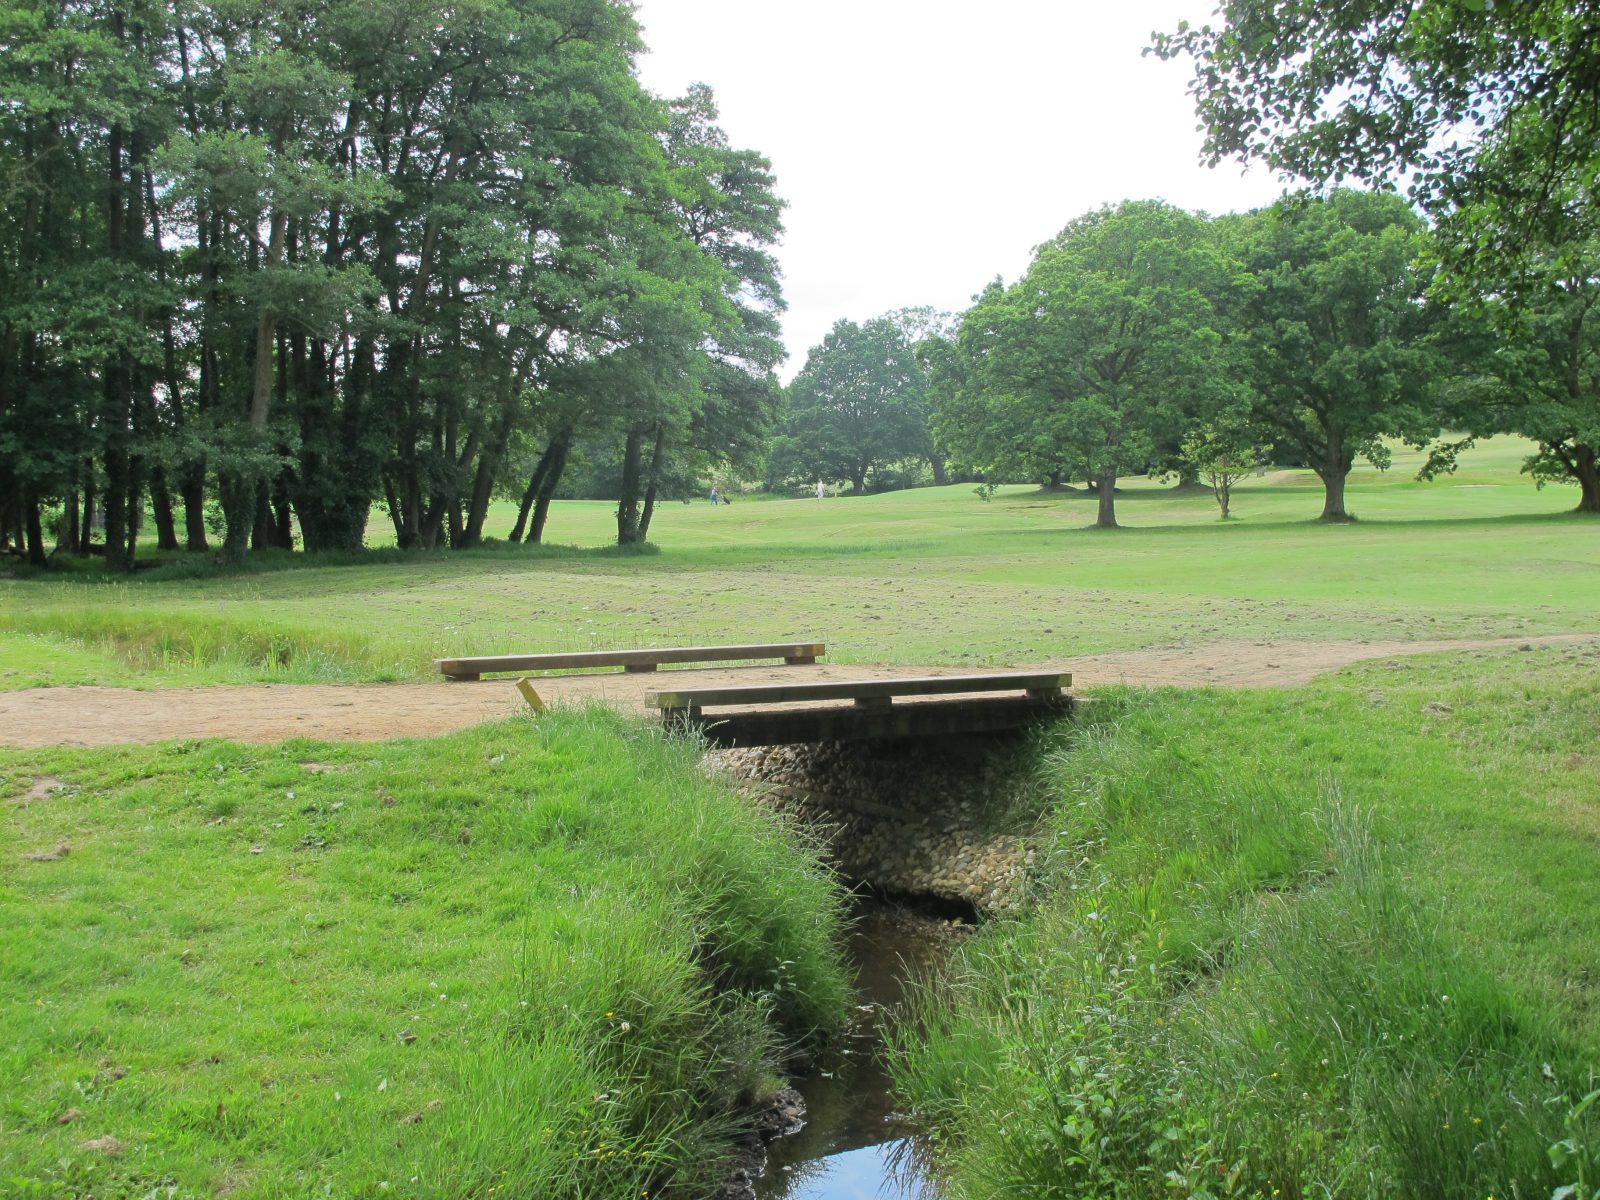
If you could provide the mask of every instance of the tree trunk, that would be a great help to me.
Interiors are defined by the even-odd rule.
[[[233,469],[218,472],[218,493],[226,528],[221,554],[224,560],[235,563],[242,562],[247,555],[257,512],[257,492],[255,481],[245,472]]]
[[[1116,476],[1107,472],[1096,483],[1096,491],[1098,498],[1098,508],[1096,526],[1102,528],[1116,528],[1117,524],[1114,507]]]
[[[178,551],[180,547],[176,532],[174,508],[171,494],[166,484],[164,468],[157,468],[151,475],[149,487],[153,514],[157,529],[158,549],[165,551]]]
[[[396,534],[396,544],[403,549],[406,545],[406,532],[402,504],[396,492],[390,473],[386,471],[382,474],[386,505]]]
[[[948,481],[946,460],[943,455],[936,453],[929,458],[935,486],[945,486]]]
[[[646,474],[646,487],[643,510],[639,525],[638,538],[640,542],[647,540],[649,529],[655,508],[659,485],[659,479],[665,447],[666,433],[664,423],[657,423],[652,451]]]
[[[107,569],[116,572],[132,571],[133,563],[127,552],[129,469],[127,443],[132,381],[131,365],[125,352],[115,351],[107,356],[103,376],[106,494],[104,501]],[[125,219],[124,128],[119,122],[111,127],[107,143],[108,164],[107,235],[109,258],[116,263],[124,258],[126,226]],[[122,33],[122,17],[118,13],[113,21],[120,41]]]
[[[270,509],[265,522],[261,520],[267,482],[255,469],[229,470],[230,478],[224,488],[224,513],[229,525],[223,548],[223,557],[235,563],[243,560],[253,533],[259,545],[270,541]],[[275,310],[265,307],[257,314],[251,393],[248,414],[249,443],[251,451],[258,450],[260,438],[266,428],[275,388],[277,326]],[[287,215],[280,207],[271,213],[264,269],[269,273],[282,263],[287,229]]]
[[[1351,464],[1345,460],[1342,435],[1330,432],[1324,453],[1322,466],[1314,468],[1325,487],[1324,508],[1320,518],[1323,522],[1340,523],[1352,520],[1345,506],[1345,486]]]
[[[637,430],[630,430],[626,436],[617,519],[617,545],[635,544],[640,538],[639,525],[640,520],[639,503],[642,450],[642,434]]]
[[[1347,522],[1350,518],[1345,506],[1345,494],[1346,474],[1338,470],[1317,471],[1325,487],[1325,498],[1323,511],[1320,518],[1323,521],[1337,523]]]
[[[191,553],[204,553],[208,548],[204,516],[205,461],[202,455],[184,462],[176,474],[178,493],[184,506],[185,548]],[[188,424],[187,407],[183,398],[182,377],[178,362],[173,308],[168,306],[162,311],[163,373],[169,407],[176,426],[181,430]],[[158,545],[163,549],[177,549],[171,498],[164,468],[158,468],[153,478],[152,495],[158,527]],[[162,284],[167,278],[159,213],[152,172],[146,171],[144,175],[146,205],[150,220],[150,238]],[[200,249],[205,258],[205,217],[203,211],[197,223]],[[166,502],[165,523],[162,514],[162,499]],[[169,529],[172,535],[172,546],[166,545]],[[202,354],[202,375],[204,371],[204,358]]]
[[[1593,447],[1580,445],[1575,448],[1576,473],[1581,494],[1577,512],[1593,514],[1600,514],[1600,453]]]
[[[129,473],[126,446],[126,429],[114,432],[109,431],[104,455],[106,476],[106,487],[103,505],[105,524],[105,553],[107,570],[118,572],[132,571],[134,565],[127,555],[127,543],[129,519],[127,504]],[[121,371],[114,368],[107,371],[106,383],[108,419],[115,423]]]
[[[93,542],[93,517],[96,500],[95,479],[92,459],[84,462],[83,506],[81,519],[80,538],[77,548],[78,553],[82,555],[90,555]]]
[[[272,547],[275,543],[273,535],[273,517],[270,501],[269,484],[263,479],[256,482],[256,501],[252,533],[252,550],[259,551]]]
[[[24,511],[26,554],[27,560],[31,565],[42,567],[46,564],[40,506],[36,495],[29,495],[24,502]]]
[[[560,435],[557,445],[557,453],[544,479],[535,505],[533,518],[525,541],[536,544],[541,543],[547,520],[551,503],[564,473],[575,434],[570,428]]]
[[[70,553],[76,552],[80,540],[79,526],[80,498],[77,491],[70,493],[65,504],[62,523],[58,530],[59,534],[57,549],[65,549]]]
[[[186,465],[180,478],[180,488],[184,509],[185,531],[185,547],[189,552],[202,553],[209,549],[204,514],[205,492],[205,474],[203,460]]]
[[[532,473],[520,504],[517,520],[507,539],[514,543],[520,542],[523,538],[531,510],[542,489],[543,482],[550,469],[555,457],[560,438],[559,434],[547,444]]]
[[[495,482],[508,445],[518,409],[520,379],[509,395],[503,399],[489,442],[480,454],[469,504],[463,542],[468,547],[480,544],[484,525]]]
[[[851,476],[854,494],[861,495],[865,493],[865,485],[866,471],[865,468],[853,471]]]

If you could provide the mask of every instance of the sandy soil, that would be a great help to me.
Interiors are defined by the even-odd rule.
[[[0,693],[0,744],[16,747],[91,746],[216,737],[263,744],[296,737],[360,741],[440,734],[519,712],[524,704],[509,676],[472,683],[437,682],[375,685],[249,685],[140,691],[100,687],[52,688]],[[1120,683],[1144,685],[1253,687],[1293,685],[1361,660],[1444,651],[1471,651],[1518,645],[1569,642],[1600,643],[1600,636],[1592,635],[1441,641],[1214,642],[1195,646],[1099,654],[1046,665],[1073,672],[1075,686]],[[545,677],[534,682],[548,704],[599,700],[642,711],[645,692],[673,685],[713,687],[766,683],[971,673],[971,668],[873,667],[820,664],[808,667],[746,667],[636,674],[609,673]]]

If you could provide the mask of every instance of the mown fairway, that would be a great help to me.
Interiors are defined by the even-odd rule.
[[[138,686],[250,679],[389,679],[421,676],[433,655],[818,637],[836,662],[1023,664],[1103,650],[1257,639],[1463,638],[1599,630],[1600,536],[1592,521],[1570,514],[1572,489],[1537,489],[1516,470],[1527,445],[1507,437],[1472,452],[1459,475],[1428,485],[1411,481],[1417,457],[1400,454],[1385,475],[1366,469],[1352,477],[1353,526],[1319,526],[1320,489],[1309,472],[1273,471],[1236,491],[1233,522],[1219,523],[1209,493],[1177,494],[1160,484],[1134,479],[1118,502],[1122,531],[1091,531],[1094,499],[1009,486],[984,504],[967,484],[862,498],[742,499],[727,507],[670,503],[659,509],[651,535],[660,553],[619,557],[604,549],[615,531],[605,502],[563,502],[553,513],[548,537],[572,549],[497,547],[465,555],[438,554],[356,566],[310,567],[229,577],[111,584],[27,581],[0,590],[0,688],[93,681]],[[514,516],[502,505],[489,530],[504,533]],[[390,531],[380,512],[371,525],[374,545]]]
[[[694,753],[614,716],[580,712],[383,745],[169,743],[155,749],[0,751],[0,1096],[0,1195],[417,1195],[702,1195],[737,1106],[775,1085],[776,1038],[828,1029],[847,1005],[836,959],[840,895],[804,845],[697,768]],[[1596,1080],[1595,641],[1367,663],[1294,689],[1235,692],[1108,689],[1083,725],[1041,736],[1039,769],[1053,793],[1027,832],[1040,852],[1036,910],[972,940],[956,993],[924,995],[920,1023],[905,1027],[901,1083],[965,1195],[999,1196],[1069,1184],[1113,1196],[1201,1195],[1545,1195],[1600,1163],[1600,1129],[1571,1115]],[[1406,462],[1352,490],[1358,526],[1317,526],[1318,490],[1296,473],[1269,474],[1236,496],[1237,521],[1219,525],[1210,498],[1135,482],[1120,503],[1124,531],[1087,531],[1093,501],[1010,487],[986,505],[966,486],[866,498],[669,505],[658,517],[659,554],[608,553],[606,504],[562,505],[551,532],[578,549],[509,548],[181,579],[177,563],[129,584],[21,578],[0,589],[2,685],[419,678],[433,653],[817,636],[843,661],[1018,663],[1134,647],[1211,646],[1222,657],[1253,641],[1419,640],[1600,631],[1600,528],[1516,475],[1520,444],[1498,442],[1447,483],[1408,483]],[[1056,1119],[1103,1102],[1115,1118]],[[1549,1146],[1569,1136],[1578,1157],[1554,1163]]]

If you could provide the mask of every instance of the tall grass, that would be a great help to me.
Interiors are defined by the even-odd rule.
[[[60,638],[115,654],[134,671],[168,674],[203,668],[207,673],[303,681],[353,678],[379,680],[412,677],[428,664],[401,643],[347,629],[328,629],[263,621],[259,615],[233,617],[211,613],[142,607],[125,585],[112,592],[94,587],[71,599],[60,599],[45,608],[15,607],[0,611],[0,630]]]
[[[800,837],[699,771],[694,749],[600,710],[515,720],[436,740],[355,747],[294,743],[266,749],[203,741],[146,749],[11,755],[4,770],[0,876],[0,1195],[189,1196],[695,1196],[711,1189],[746,1105],[776,1087],[776,1064],[786,1046],[827,1037],[848,1009],[849,991],[837,948],[843,917],[841,891]],[[45,802],[24,799],[41,775],[65,784]],[[64,856],[30,862],[20,852],[65,844]]]
[[[948,979],[923,986],[897,1035],[896,1084],[938,1137],[955,1196],[1546,1197],[1596,1167],[1593,1115],[1570,1117],[1600,1064],[1594,1040],[1574,1035],[1569,1018],[1533,1006],[1504,976],[1507,960],[1493,943],[1463,946],[1440,926],[1441,897],[1387,849],[1395,834],[1419,835],[1414,813],[1374,814],[1343,796],[1338,778],[1303,758],[1273,752],[1289,724],[1219,746],[1213,732],[1227,721],[1215,697],[1110,697],[1101,725],[1075,733],[1048,761],[1061,798],[1040,839],[1052,849],[1052,879],[1038,912],[973,938]],[[1209,750],[1195,738],[1195,704],[1209,706],[1213,736]],[[1557,1165],[1548,1149],[1564,1139],[1580,1148]],[[1351,744],[1374,731],[1358,727],[1334,732]]]

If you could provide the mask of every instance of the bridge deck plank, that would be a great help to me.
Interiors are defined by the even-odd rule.
[[[682,710],[726,706],[744,706],[848,700],[880,707],[898,697],[946,695],[1018,691],[1042,695],[1057,694],[1072,683],[1070,673],[1059,671],[1039,672],[1001,672],[980,674],[906,677],[895,679],[862,679],[704,688],[688,688],[647,692],[645,704],[664,710]]]

